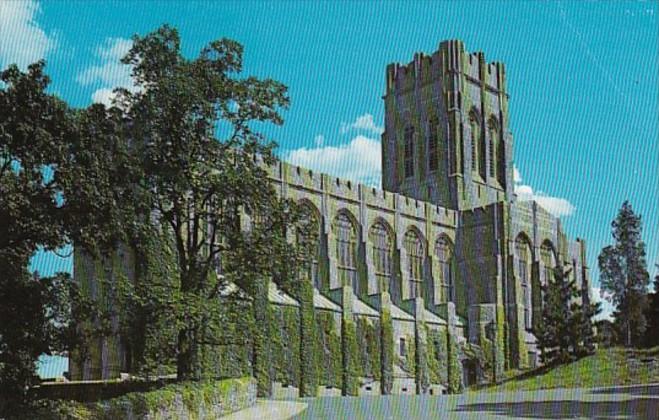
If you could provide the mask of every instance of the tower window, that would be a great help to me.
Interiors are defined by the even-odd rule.
[[[405,178],[413,177],[414,173],[414,127],[409,126],[405,129],[404,148],[404,168]]]
[[[479,157],[478,149],[479,147],[478,141],[479,137],[480,129],[476,116],[472,114],[470,118],[470,132],[471,154],[471,167],[472,171],[476,172],[478,171]]]
[[[436,119],[432,119],[429,124],[429,128],[428,153],[429,154],[428,158],[429,170],[434,171],[438,169],[438,132],[437,127],[438,123]]]
[[[490,139],[489,150],[489,174],[491,178],[495,178],[497,173],[496,168],[497,161],[496,158],[496,152],[498,140],[498,135],[495,123],[491,120],[489,128],[489,135]]]
[[[517,238],[515,243],[518,263],[517,266],[518,267],[517,272],[520,280],[523,308],[524,306],[524,315],[525,327],[530,330],[532,326],[531,312],[532,306],[532,295],[530,274],[531,254],[530,246],[527,240],[522,236]]]

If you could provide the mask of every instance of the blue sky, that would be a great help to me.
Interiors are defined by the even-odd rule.
[[[442,39],[461,38],[469,51],[483,50],[488,60],[506,62],[512,124],[515,141],[515,165],[519,173],[517,188],[523,196],[537,199],[561,217],[571,237],[586,237],[593,284],[597,287],[597,254],[610,240],[610,222],[626,198],[643,217],[650,273],[654,274],[659,252],[659,145],[658,66],[659,9],[656,2],[495,2],[343,3],[119,2],[50,2],[42,4],[15,1],[0,3],[0,68],[13,61],[23,65],[39,58],[46,58],[53,83],[51,89],[74,106],[87,106],[93,101],[107,101],[114,86],[130,86],[129,72],[116,61],[130,46],[131,34],[144,34],[167,22],[180,30],[184,52],[192,58],[210,40],[229,36],[245,46],[244,73],[277,79],[289,87],[292,104],[283,127],[266,127],[264,131],[278,141],[282,156],[297,163],[370,184],[379,184],[379,136],[383,122],[384,67],[391,62],[409,62],[416,51],[432,53]],[[70,259],[39,255],[33,265],[45,274],[60,269],[70,270]]]

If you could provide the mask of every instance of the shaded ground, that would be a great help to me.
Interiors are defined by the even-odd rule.
[[[307,419],[402,419],[406,420],[456,418],[465,419],[510,418],[551,419],[576,418],[601,419],[659,419],[659,384],[648,385],[624,387],[558,389],[522,392],[479,393],[474,392],[453,396],[400,396],[329,398],[321,398],[304,401],[309,403],[307,409],[294,418],[298,420]]]

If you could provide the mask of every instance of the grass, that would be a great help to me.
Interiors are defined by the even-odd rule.
[[[601,349],[594,354],[571,363],[550,368],[540,368],[511,377],[501,384],[485,388],[480,391],[489,392],[533,390],[556,388],[601,387],[619,385],[643,384],[659,382],[659,346],[651,349],[644,349],[640,350],[619,348]]]

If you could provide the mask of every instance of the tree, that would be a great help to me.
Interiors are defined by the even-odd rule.
[[[645,245],[641,238],[642,223],[640,215],[636,215],[628,201],[625,201],[612,225],[612,233],[615,243],[602,249],[598,259],[602,292],[609,292],[604,296],[616,306],[614,314],[615,321],[622,334],[626,346],[638,345],[646,328],[646,322],[644,311],[647,305],[647,287],[649,283],[649,275],[647,269],[645,255]]]
[[[647,330],[649,333],[645,335],[645,346],[652,347],[659,345],[659,334],[656,333],[659,331],[659,272],[655,277],[653,283],[654,292],[648,295],[648,306],[645,315],[647,322]]]
[[[570,270],[566,270],[560,265],[554,269],[554,280],[542,286],[543,294],[542,322],[538,326],[537,337],[543,363],[547,364],[566,363],[591,353],[594,349],[594,337],[592,319],[599,311],[599,303],[593,305],[586,299],[579,299],[580,294],[576,286],[576,280],[570,280]]]
[[[134,209],[116,203],[132,203],[132,189],[123,181],[133,174],[126,170],[128,155],[122,152],[126,150],[116,134],[123,118],[119,110],[109,111],[100,105],[83,110],[72,110],[62,100],[45,92],[50,81],[44,72],[45,62],[31,64],[25,74],[14,65],[1,72],[0,103],[0,294],[3,302],[0,329],[0,395],[7,401],[18,404],[27,402],[27,389],[36,382],[35,363],[40,354],[64,351],[74,343],[63,339],[71,323],[66,321],[65,315],[75,315],[74,310],[64,297],[74,294],[75,302],[81,302],[73,284],[60,276],[48,279],[39,279],[29,275],[27,268],[30,258],[37,249],[56,250],[74,241],[90,249],[109,247],[121,238],[130,222]],[[62,294],[55,289],[55,284],[62,288]]]
[[[133,66],[133,77],[139,87],[136,92],[118,90],[117,105],[126,111],[128,132],[143,175],[138,184],[153,215],[145,219],[171,239],[176,262],[177,286],[175,303],[171,307],[176,318],[177,342],[177,373],[179,379],[202,379],[203,373],[204,348],[223,344],[217,337],[222,321],[212,319],[218,295],[225,285],[232,282],[254,299],[257,311],[267,293],[267,279],[274,277],[282,281],[295,277],[280,274],[295,268],[293,247],[287,242],[286,226],[294,225],[296,214],[292,205],[279,200],[267,176],[266,168],[275,162],[272,152],[274,144],[252,129],[253,122],[283,123],[278,111],[287,107],[289,102],[285,86],[272,80],[249,77],[241,80],[235,76],[242,70],[242,46],[234,41],[224,39],[211,42],[195,60],[186,59],[180,52],[180,40],[177,30],[166,25],[143,37],[134,36],[132,47],[122,62]],[[246,213],[253,222],[251,231],[245,235]],[[215,275],[219,261],[222,276]]]

